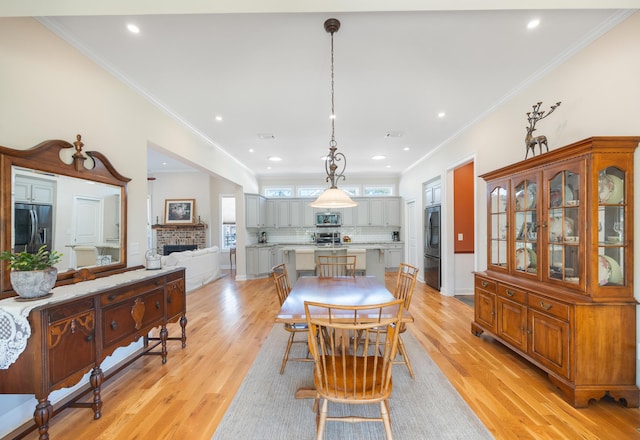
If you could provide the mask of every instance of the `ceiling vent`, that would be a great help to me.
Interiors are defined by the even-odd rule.
[[[274,135],[270,133],[258,133],[258,138],[260,139],[267,140],[271,140],[275,139],[275,135]]]

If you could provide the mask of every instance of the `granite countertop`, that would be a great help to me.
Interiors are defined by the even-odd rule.
[[[319,250],[326,250],[346,248],[350,247],[357,248],[361,248],[378,249],[382,246],[397,245],[404,245],[404,242],[400,241],[381,241],[379,242],[358,242],[342,243],[338,246],[318,246],[312,242],[288,243],[258,243],[246,245],[247,248],[258,248],[276,246],[280,246],[284,250],[290,250],[302,247],[306,248],[309,247],[313,247]]]

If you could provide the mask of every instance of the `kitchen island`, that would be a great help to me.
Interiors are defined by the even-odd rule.
[[[366,257],[366,266],[364,270],[364,275],[373,276],[384,283],[385,270],[395,269],[402,258],[403,252],[403,242],[389,242],[344,243],[332,246],[319,246],[314,243],[260,243],[247,246],[247,274],[249,278],[260,278],[269,275],[270,269],[277,264],[285,263],[292,285],[299,275],[313,275],[312,271],[303,270],[300,274],[296,262],[296,250],[303,250],[306,254],[313,250],[313,261],[317,261],[318,255],[346,255],[350,249],[355,252],[364,249]]]

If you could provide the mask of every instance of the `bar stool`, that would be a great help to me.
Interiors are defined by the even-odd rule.
[[[233,270],[232,256],[235,261],[236,257],[236,248],[234,247],[229,249],[230,266],[230,270]],[[237,264],[236,265],[237,267]]]

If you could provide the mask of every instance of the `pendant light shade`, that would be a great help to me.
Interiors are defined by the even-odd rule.
[[[329,153],[325,161],[325,169],[327,176],[325,180],[331,184],[330,188],[326,190],[313,202],[308,205],[315,208],[328,208],[326,209],[339,208],[354,207],[359,204],[353,201],[346,192],[337,187],[337,181],[341,179],[345,179],[344,173],[346,166],[346,157],[341,153],[337,153],[337,143],[335,139],[334,82],[334,52],[333,39],[334,33],[338,31],[340,27],[340,23],[336,18],[331,18],[325,21],[324,26],[325,30],[331,34],[331,139],[329,145]]]

